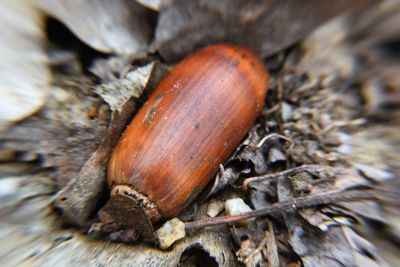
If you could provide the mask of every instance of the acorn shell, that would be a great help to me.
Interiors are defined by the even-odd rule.
[[[113,152],[108,167],[108,185],[113,188],[118,185],[127,185],[134,191],[147,197],[150,202],[156,205],[162,217],[172,217],[191,203],[218,171],[220,165],[225,161],[244,138],[262,109],[267,90],[268,74],[261,60],[249,50],[238,46],[223,44],[218,44],[201,49],[186,58],[171,71],[160,83],[129,125]]]

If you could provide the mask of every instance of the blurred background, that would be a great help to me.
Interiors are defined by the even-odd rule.
[[[400,179],[400,0],[379,1],[369,0],[339,1],[211,0],[188,1],[180,0],[18,0],[12,1],[0,0],[0,187],[0,266],[9,266],[243,266],[400,266],[400,207],[398,198]],[[259,218],[244,226],[221,226],[203,229],[189,234],[166,252],[139,241],[131,242],[126,239],[127,232],[105,233],[96,228],[98,221],[97,212],[108,198],[105,180],[106,162],[116,140],[154,87],[177,62],[198,48],[221,42],[239,44],[251,49],[262,58],[271,75],[268,95],[263,112],[247,137],[219,172],[216,181],[186,210],[178,216],[183,221],[207,218],[211,206],[220,207],[216,215],[224,215],[223,204],[227,199],[240,197],[252,209],[261,209],[288,199],[322,193],[356,191],[373,193],[374,199],[340,202]],[[242,189],[245,178],[277,174],[273,180],[264,180]]]

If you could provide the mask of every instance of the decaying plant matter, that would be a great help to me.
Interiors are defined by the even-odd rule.
[[[14,79],[1,79],[1,110],[13,107],[0,115],[0,265],[11,266],[20,264],[37,266],[72,265],[102,265],[115,266],[136,265],[171,266],[181,265],[260,266],[379,266],[400,264],[395,251],[400,240],[399,178],[400,174],[400,82],[397,75],[400,71],[398,50],[400,41],[398,30],[391,27],[400,23],[400,5],[395,1],[385,1],[362,11],[373,1],[339,1],[335,4],[315,1],[293,3],[284,1],[173,1],[112,1],[76,1],[72,4],[43,0],[32,2],[1,3],[12,16],[2,16],[16,36],[1,41],[5,51],[11,51],[16,60],[5,57],[0,66],[9,66],[5,75]],[[261,55],[271,74],[270,87],[264,109],[246,138],[221,168],[215,179],[191,205],[177,216],[184,226],[182,238],[163,251],[143,242],[143,238],[129,227],[130,217],[116,209],[120,222],[100,220],[98,212],[110,196],[106,186],[106,166],[111,152],[126,126],[154,88],[180,58],[199,47],[213,42],[232,42],[244,44]],[[252,211],[228,215],[225,200],[240,199]],[[27,38],[33,43],[28,48],[17,46],[23,53],[13,51],[13,41]],[[319,24],[345,10],[358,12],[341,16],[312,32]],[[154,242],[154,231],[162,227],[161,223],[142,227]],[[12,90],[18,80],[30,86],[28,91]],[[18,28],[21,18],[24,13],[32,28]]]

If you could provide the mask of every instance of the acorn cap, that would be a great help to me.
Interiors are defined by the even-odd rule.
[[[141,237],[144,241],[152,243],[156,243],[157,240],[150,218],[141,204],[139,204],[137,200],[127,195],[121,194],[114,194],[102,208],[98,213],[100,220],[104,223],[115,223],[121,228],[133,230]]]

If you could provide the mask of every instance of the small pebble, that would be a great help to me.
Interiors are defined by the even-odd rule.
[[[227,215],[236,215],[247,212],[252,211],[252,209],[240,198],[233,198],[235,199],[230,199],[225,202],[225,211]],[[245,220],[238,223],[239,224],[244,225],[242,224],[246,224],[251,221],[251,219],[249,220]]]
[[[283,121],[286,122],[290,117],[292,113],[293,109],[291,105],[285,102],[282,102],[281,105],[281,116]]]
[[[173,218],[165,223],[163,226],[156,231],[156,235],[159,241],[159,245],[161,249],[165,249],[169,248],[172,244],[181,239],[185,237],[186,232],[185,231],[185,224],[177,218]]]
[[[212,202],[208,205],[207,214],[210,217],[216,217],[224,208],[225,203],[223,201],[217,200]]]

